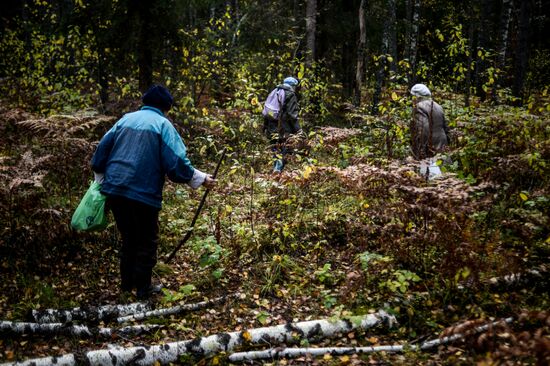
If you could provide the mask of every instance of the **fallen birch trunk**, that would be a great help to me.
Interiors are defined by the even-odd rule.
[[[548,268],[543,265],[537,268],[529,269],[525,271],[520,273],[516,273],[508,275],[501,277],[497,277],[491,278],[487,281],[490,286],[494,287],[507,286],[505,287],[514,286],[518,286],[527,285],[532,283],[536,281],[540,281],[548,279]]]
[[[503,287],[507,288],[516,286],[520,287],[530,285],[535,282],[549,281],[549,267],[545,265],[541,265],[536,268],[528,269],[523,272],[515,273],[498,277],[493,277],[485,280],[480,284],[493,288],[499,288]],[[471,284],[458,284],[457,287],[459,290],[463,290],[471,286]]]
[[[335,347],[313,348],[278,348],[259,351],[241,352],[231,354],[227,359],[231,362],[241,362],[259,360],[270,360],[284,358],[294,358],[309,355],[316,357],[328,354],[333,356],[359,354],[381,352],[396,353],[408,350],[418,351],[419,350],[427,350],[443,344],[449,343],[465,337],[466,335],[478,333],[485,331],[494,326],[502,322],[511,323],[514,318],[506,318],[506,319],[481,326],[475,328],[466,334],[457,334],[450,336],[425,342],[419,346],[415,345],[394,345],[380,346],[358,347]]]
[[[191,304],[187,304],[175,306],[170,308],[166,308],[136,313],[126,316],[122,316],[117,318],[117,322],[121,323],[129,321],[133,321],[142,320],[151,317],[165,316],[184,313],[186,312],[199,310],[220,303],[225,302],[228,298],[233,297],[239,296],[239,293],[230,295],[216,298],[209,300]]]
[[[150,346],[134,347],[127,348],[117,347],[111,349],[91,351],[78,357],[73,354],[66,355],[59,357],[49,357],[29,360],[19,363],[9,363],[2,366],[17,365],[28,365],[38,366],[56,364],[56,365],[71,366],[79,364],[96,365],[125,365],[129,364],[146,365],[151,365],[157,362],[164,364],[177,361],[182,354],[190,354],[206,356],[221,352],[228,352],[239,346],[246,344],[267,344],[294,343],[302,339],[314,339],[318,337],[328,338],[338,334],[356,329],[367,329],[383,323],[391,327],[396,323],[396,318],[381,310],[378,313],[338,320],[320,320],[292,323],[270,327],[259,328],[237,332],[217,334],[197,339]]]
[[[115,319],[122,316],[125,316],[136,313],[140,313],[153,310],[153,304],[146,302],[139,302],[125,305],[106,305],[98,307],[77,307],[72,309],[62,310],[55,309],[37,310],[32,310],[32,318],[38,323],[64,323],[77,320],[82,321],[98,321],[102,320],[107,321]]]
[[[119,328],[92,328],[82,325],[74,325],[66,323],[47,323],[43,324],[37,323],[0,321],[0,335],[27,335],[31,334],[42,335],[62,335],[71,336],[79,338],[99,336],[104,337],[111,337],[115,335],[129,336],[130,335],[139,335],[146,332],[160,328],[160,325],[138,325]]]
[[[415,349],[426,350],[444,344],[452,342],[459,339],[463,338],[468,335],[480,333],[485,331],[499,324],[504,323],[508,324],[513,322],[513,317],[509,317],[502,320],[497,321],[489,323],[485,325],[476,327],[470,331],[465,333],[458,333],[450,336],[444,337],[429,341],[425,342],[417,348],[412,348]]]

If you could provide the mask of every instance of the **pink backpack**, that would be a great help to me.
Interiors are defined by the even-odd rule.
[[[266,100],[264,104],[264,107],[262,111],[262,116],[275,120],[279,119],[279,114],[281,110],[284,103],[285,97],[285,93],[284,89],[280,88],[276,88],[271,91]]]

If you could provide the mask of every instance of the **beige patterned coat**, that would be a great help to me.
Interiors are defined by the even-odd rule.
[[[413,118],[411,128],[411,146],[413,154],[416,159],[422,159],[433,156],[445,148],[449,144],[448,129],[444,115],[443,108],[437,103],[430,99],[424,99],[419,101],[413,109]]]

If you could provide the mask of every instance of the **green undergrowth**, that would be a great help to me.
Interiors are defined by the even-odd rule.
[[[408,125],[402,116],[390,114],[377,118],[347,115],[355,134],[336,140],[325,128],[309,128],[309,143],[291,157],[283,175],[271,175],[271,153],[259,130],[259,118],[238,110],[238,118],[214,113],[197,120],[188,133],[195,138],[186,140],[192,162],[203,171],[212,171],[222,148],[228,153],[219,173],[217,188],[211,192],[190,239],[171,264],[157,267],[155,278],[165,284],[164,300],[166,304],[217,296],[239,290],[255,297],[254,311],[249,314],[260,326],[276,315],[269,303],[275,299],[286,304],[283,319],[332,316],[345,313],[364,314],[382,308],[395,315],[399,323],[390,338],[409,341],[438,333],[453,324],[470,319],[490,319],[516,315],[525,310],[547,310],[549,302],[544,280],[516,288],[490,287],[487,279],[522,272],[547,263],[550,250],[549,214],[550,200],[549,183],[550,127],[547,114],[534,116],[518,108],[482,106],[474,111],[457,112],[451,121],[453,139],[451,148],[439,161],[448,178],[429,182],[418,175],[407,155]],[[65,147],[76,142],[66,137],[56,145],[43,139],[22,135],[2,152],[2,164],[21,174],[3,172],[1,264],[5,277],[1,309],[5,318],[20,319],[32,308],[63,307],[114,301],[118,292],[118,235],[113,224],[103,233],[73,233],[68,226],[71,214],[92,175],[86,164],[103,129],[79,142],[80,154],[67,156]],[[159,259],[164,258],[185,234],[204,191],[168,182],[164,194],[164,206],[160,216]],[[413,353],[409,359],[423,358]]]

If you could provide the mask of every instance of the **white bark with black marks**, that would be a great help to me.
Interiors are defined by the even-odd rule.
[[[507,49],[509,34],[509,26],[511,17],[511,13],[513,5],[513,0],[502,0],[502,6],[500,19],[499,32],[499,42],[497,55],[497,67],[499,71],[496,79],[493,85],[493,89],[492,98],[494,102],[499,102],[498,94],[498,90],[501,86],[502,80],[504,74],[504,70],[506,65],[506,59]]]
[[[225,301],[230,297],[235,297],[240,295],[238,294],[234,295],[226,296],[216,298],[209,300],[191,304],[187,304],[175,306],[170,308],[165,308],[154,310],[137,313],[117,318],[117,322],[121,323],[129,321],[136,321],[145,319],[151,317],[158,317],[179,314],[191,311],[194,311],[206,308],[221,303]]]
[[[79,338],[96,337],[111,337],[117,335],[127,336],[132,335],[137,335],[157,329],[161,327],[160,325],[138,325],[119,328],[108,328],[88,327],[84,325],[73,325],[69,323],[34,323],[22,322],[0,321],[0,335],[4,336],[23,335],[65,335]]]
[[[78,307],[71,309],[62,310],[57,309],[35,310],[32,311],[32,318],[38,323],[63,323],[70,322],[75,320],[92,322],[95,321],[109,321],[124,316],[137,313],[141,313],[153,310],[154,308],[152,304],[147,302],[140,302],[124,305],[107,305],[96,307]]]
[[[317,357],[329,354],[333,356],[346,355],[381,352],[395,353],[409,350],[414,351],[431,349],[443,344],[446,344],[465,337],[467,335],[479,333],[497,325],[502,322],[507,323],[511,323],[514,318],[508,318],[503,320],[494,322],[481,326],[475,328],[466,334],[457,334],[447,337],[440,338],[425,342],[420,345],[393,345],[379,346],[357,347],[334,347],[312,348],[278,348],[259,351],[240,352],[229,355],[228,360],[231,362],[241,362],[259,360],[274,360],[282,358],[294,358],[308,355]]]
[[[500,277],[493,277],[482,282],[482,284],[495,289],[501,288],[508,289],[512,287],[526,287],[535,284],[544,288],[550,277],[550,272],[547,265],[540,265],[540,266],[518,273],[514,273]],[[457,287],[459,291],[472,286],[467,283],[465,284],[459,284]]]
[[[279,348],[260,351],[241,352],[232,354],[228,357],[230,362],[241,362],[259,360],[275,360],[283,358],[295,358],[309,355],[314,357],[318,357],[327,354],[334,356],[360,354],[364,353],[385,352],[393,353],[398,352],[402,352],[404,346],[398,345],[396,346],[359,347],[334,347],[312,348]]]
[[[103,350],[91,351],[81,356],[69,355],[54,358],[50,357],[38,359],[28,360],[17,365],[49,365],[53,363],[64,365],[86,364],[91,365],[126,365],[130,364],[143,365],[151,365],[157,362],[164,364],[177,361],[180,356],[187,354],[207,356],[221,352],[230,352],[236,347],[246,344],[263,344],[270,345],[285,343],[294,343],[304,339],[311,340],[318,338],[326,338],[357,329],[368,329],[383,323],[391,327],[396,323],[396,318],[381,310],[375,314],[335,320],[318,320],[287,324],[228,333],[221,333],[197,339],[150,346],[124,348],[119,347]],[[15,363],[9,363],[2,366],[15,365]]]
[[[420,0],[412,0],[413,2],[412,11],[411,30],[409,46],[409,56],[410,68],[409,85],[413,85],[416,81],[416,72],[417,60],[416,62],[418,47],[419,30],[420,20]]]
[[[491,278],[486,282],[492,287],[502,287],[521,286],[530,285],[535,282],[548,281],[549,276],[549,272],[547,266],[542,265],[537,268],[530,269],[520,273],[516,273],[508,275],[501,277],[495,277]]]

